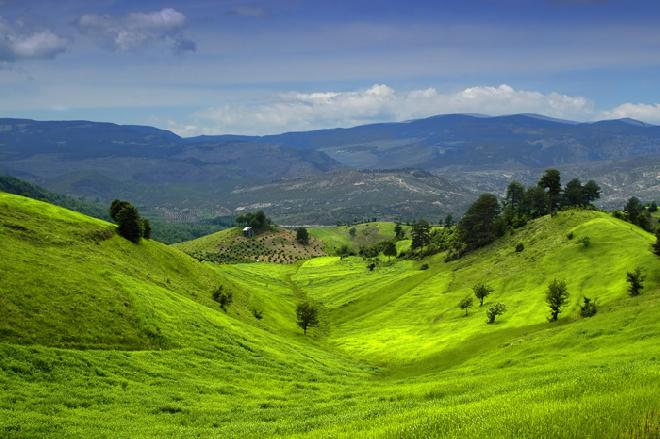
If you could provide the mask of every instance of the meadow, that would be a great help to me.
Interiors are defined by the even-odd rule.
[[[220,264],[198,261],[174,247],[147,240],[135,245],[116,235],[111,224],[44,203],[0,193],[0,437],[458,437],[657,437],[660,433],[660,263],[650,250],[653,235],[602,212],[573,210],[535,220],[527,226],[459,260],[446,263],[442,253],[422,261],[383,259],[373,272],[361,258],[318,257],[289,264],[259,263]],[[543,292],[554,278],[566,280],[571,300],[557,322],[549,323]],[[295,319],[295,305],[306,299],[319,304],[321,323],[304,336]],[[489,282],[495,291],[466,315],[457,305],[476,282]],[[642,295],[631,298],[626,292],[626,273],[639,265],[647,275]],[[311,230],[312,236],[330,249],[345,242],[345,233]],[[211,297],[220,285],[233,292],[234,301],[225,313]],[[486,324],[485,308],[496,301],[506,304],[508,310],[492,325]],[[580,318],[579,305],[584,295],[597,299],[598,313],[592,318]],[[263,312],[263,319],[254,318],[254,309]],[[525,244],[522,252],[514,251],[517,243]],[[590,246],[579,242],[588,235]]]

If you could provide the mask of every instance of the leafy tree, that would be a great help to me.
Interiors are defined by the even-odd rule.
[[[548,210],[551,214],[558,208],[561,197],[561,181],[560,172],[555,169],[548,169],[538,182],[538,186],[544,189],[548,196]]]
[[[119,213],[123,208],[131,206],[129,202],[121,200],[116,199],[112,201],[110,209],[109,210],[110,216],[116,223],[118,220],[118,215]]]
[[[659,227],[656,231],[656,241],[653,245],[653,252],[658,256],[660,256],[660,229]]]
[[[528,210],[529,214],[533,217],[539,217],[544,215],[548,213],[548,195],[542,187],[538,186],[533,186],[528,188],[525,194],[525,205]]]
[[[483,302],[486,297],[491,294],[494,290],[493,288],[483,283],[480,283],[473,286],[473,290],[474,294],[480,302],[480,307],[483,306]]]
[[[526,213],[525,210],[525,189],[523,185],[517,181],[513,181],[508,185],[504,203],[503,213],[507,224],[515,226],[524,222],[523,219]]]
[[[462,299],[459,303],[459,308],[465,310],[465,314],[467,317],[468,313],[468,309],[472,307],[473,305],[473,298],[470,296],[466,296],[466,297]]]
[[[396,257],[397,255],[397,248],[395,243],[390,241],[389,241],[384,244],[383,253],[386,256],[388,256],[388,261],[392,256]]]
[[[345,244],[343,244],[336,250],[336,254],[341,258],[339,259],[343,259],[346,257],[353,255],[353,253],[349,246]]]
[[[643,205],[638,198],[633,196],[633,197],[629,198],[624,208],[624,210],[627,215],[628,221],[634,224],[639,225],[639,218],[643,215],[644,209]]]
[[[578,178],[574,178],[567,183],[564,192],[564,206],[580,206],[584,204],[584,189],[581,182]]]
[[[147,239],[151,239],[151,235],[152,229],[150,223],[148,219],[143,219],[142,230],[143,228],[143,238]]]
[[[127,204],[118,211],[116,215],[116,220],[118,224],[117,232],[126,239],[134,243],[138,243],[143,234],[143,223],[136,208],[129,204]]]
[[[453,215],[451,214],[447,214],[444,220],[444,226],[448,228],[453,226],[455,222],[454,223]]]
[[[306,245],[309,243],[309,235],[308,230],[304,227],[298,227],[296,230],[296,241],[301,244]]]
[[[496,197],[491,194],[483,194],[473,203],[464,215],[458,225],[459,240],[464,243],[469,251],[483,246],[492,242],[503,233],[502,224],[499,217],[500,210],[500,206]]]
[[[308,327],[315,326],[319,325],[318,315],[318,311],[315,306],[308,302],[304,302],[297,305],[296,311],[297,317],[297,325],[303,329],[305,336]]]
[[[352,237],[350,238],[355,238],[356,234],[357,231],[355,227],[351,227],[349,230],[349,235]]]
[[[414,250],[425,246],[429,244],[430,240],[430,227],[429,223],[425,220],[420,220],[413,224],[411,234],[412,238],[412,242],[411,246]]]
[[[219,304],[221,309],[226,312],[228,307],[230,306],[233,301],[233,295],[231,291],[226,291],[222,285],[220,285],[213,294],[213,299]]]
[[[405,236],[405,232],[403,229],[403,228],[400,223],[396,223],[394,228],[395,238],[396,240],[400,240],[404,238]]]
[[[255,232],[260,233],[267,230],[271,227],[272,223],[271,219],[266,216],[264,212],[260,210],[254,213],[249,212],[241,215],[236,218],[236,223],[240,225],[249,227],[253,228]]]
[[[597,311],[596,301],[591,299],[585,296],[583,298],[583,303],[580,307],[580,315],[583,317],[591,317],[595,315]]]
[[[491,324],[495,323],[495,320],[497,316],[502,314],[506,311],[506,307],[504,304],[500,303],[495,303],[489,307],[486,313],[488,319],[486,323]]]
[[[628,294],[631,296],[638,296],[644,288],[644,283],[645,276],[640,267],[636,267],[633,272],[627,272],[627,282],[629,283],[628,290]]]
[[[601,193],[601,189],[597,183],[593,180],[589,180],[583,187],[583,197],[582,204],[588,205],[592,203],[596,200],[600,198]]]
[[[546,300],[551,312],[550,321],[557,321],[558,316],[561,312],[563,306],[567,303],[569,295],[565,281],[554,279],[549,285],[546,294]]]
[[[367,266],[368,270],[371,272],[373,272],[374,271],[376,267],[376,263],[372,261]]]
[[[653,213],[658,211],[658,209],[657,205],[655,201],[653,201],[649,204],[648,209],[648,211]]]

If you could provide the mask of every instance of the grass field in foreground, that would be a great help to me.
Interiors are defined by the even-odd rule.
[[[603,213],[574,211],[540,219],[491,246],[448,264],[440,256],[427,260],[431,268],[419,271],[419,262],[403,261],[383,265],[371,274],[362,259],[325,257],[290,265],[260,263],[223,265],[199,262],[171,247],[148,241],[133,245],[112,234],[111,225],[25,198],[0,194],[0,437],[267,437],[654,437],[660,434],[660,322],[660,265],[649,249],[653,236]],[[484,309],[474,308],[466,318],[456,306],[475,281],[489,281],[496,290],[485,302],[503,301],[509,308],[496,325],[485,325]],[[543,295],[546,283],[556,276],[568,280],[570,304],[557,323],[547,323]],[[305,338],[295,324],[295,304],[307,298],[319,301],[323,323]],[[625,271],[639,265],[648,273],[643,295],[631,299],[625,292]],[[599,313],[591,319],[578,318],[577,303],[583,294],[598,298]],[[234,302],[226,314],[210,298],[220,283],[234,292]],[[592,245],[585,248],[576,241],[589,235]],[[263,310],[263,320],[253,318],[252,308]],[[524,242],[524,252],[513,251],[517,242]]]

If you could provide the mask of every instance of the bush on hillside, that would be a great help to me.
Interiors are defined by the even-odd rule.
[[[420,266],[420,270],[428,270],[429,268],[429,264],[427,263],[425,263]]]
[[[255,319],[260,320],[263,318],[263,311],[256,308],[252,308],[252,313],[255,318]]]
[[[518,243],[515,248],[515,251],[518,252],[518,253],[523,251],[524,249],[524,244],[522,243]]]
[[[584,296],[583,299],[583,303],[580,307],[580,315],[583,317],[590,317],[594,316],[597,312],[596,300],[592,300],[591,298]]]
[[[221,309],[226,312],[228,307],[230,306],[233,301],[233,295],[231,291],[226,291],[222,285],[220,285],[213,294],[213,299],[219,304]]]
[[[129,204],[129,205],[123,207],[116,215],[116,220],[118,224],[118,228],[117,228],[119,235],[134,243],[138,243],[143,234],[143,223],[136,208]]]
[[[660,256],[660,229],[659,227],[656,231],[656,241],[653,245],[653,252],[658,256]]]
[[[495,303],[489,307],[486,313],[487,315],[487,323],[490,324],[496,323],[495,322],[497,316],[502,314],[506,311],[506,307],[504,304],[500,303]]]
[[[566,237],[567,237],[568,240],[573,240],[574,236],[574,233],[573,232],[569,232]]]
[[[578,240],[578,243],[582,245],[584,247],[589,247],[591,244],[591,240],[589,236],[584,236]]]
[[[546,301],[551,312],[549,321],[558,321],[558,316],[561,312],[564,305],[567,303],[569,295],[565,281],[554,279],[549,285],[546,294]]]
[[[636,267],[634,271],[630,272],[627,272],[626,276],[628,284],[628,294],[631,296],[638,296],[644,288],[644,283],[645,276],[640,267]]]

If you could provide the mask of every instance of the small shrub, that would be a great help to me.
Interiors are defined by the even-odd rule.
[[[524,249],[524,244],[522,243],[518,243],[515,248],[515,251],[518,252],[518,253],[523,251]]]
[[[420,270],[428,270],[429,268],[429,264],[427,263],[425,263],[420,266]]]
[[[226,312],[228,307],[230,306],[233,300],[233,295],[231,291],[225,291],[223,286],[220,286],[213,294],[213,299],[218,302],[222,310]]]
[[[252,308],[252,313],[255,318],[255,319],[260,320],[263,318],[263,311],[256,308]]]
[[[595,315],[597,311],[596,301],[584,296],[583,299],[583,303],[580,307],[580,315],[583,317],[591,317]]]
[[[374,262],[370,262],[367,267],[370,272],[374,271],[374,270],[376,267],[376,263]]]
[[[591,240],[589,236],[584,236],[578,240],[578,243],[585,247],[585,248],[590,246],[591,244]]]
[[[568,240],[572,240],[574,238],[574,234],[573,232],[569,232],[566,237],[567,237]]]
[[[465,316],[469,315],[468,314],[468,309],[473,306],[473,299],[471,296],[467,296],[461,300],[458,305],[460,309],[464,309],[465,311]]]
[[[629,283],[628,292],[629,296],[638,296],[641,292],[644,286],[643,282],[645,278],[645,276],[642,271],[638,266],[633,272],[627,272],[627,282]]]

